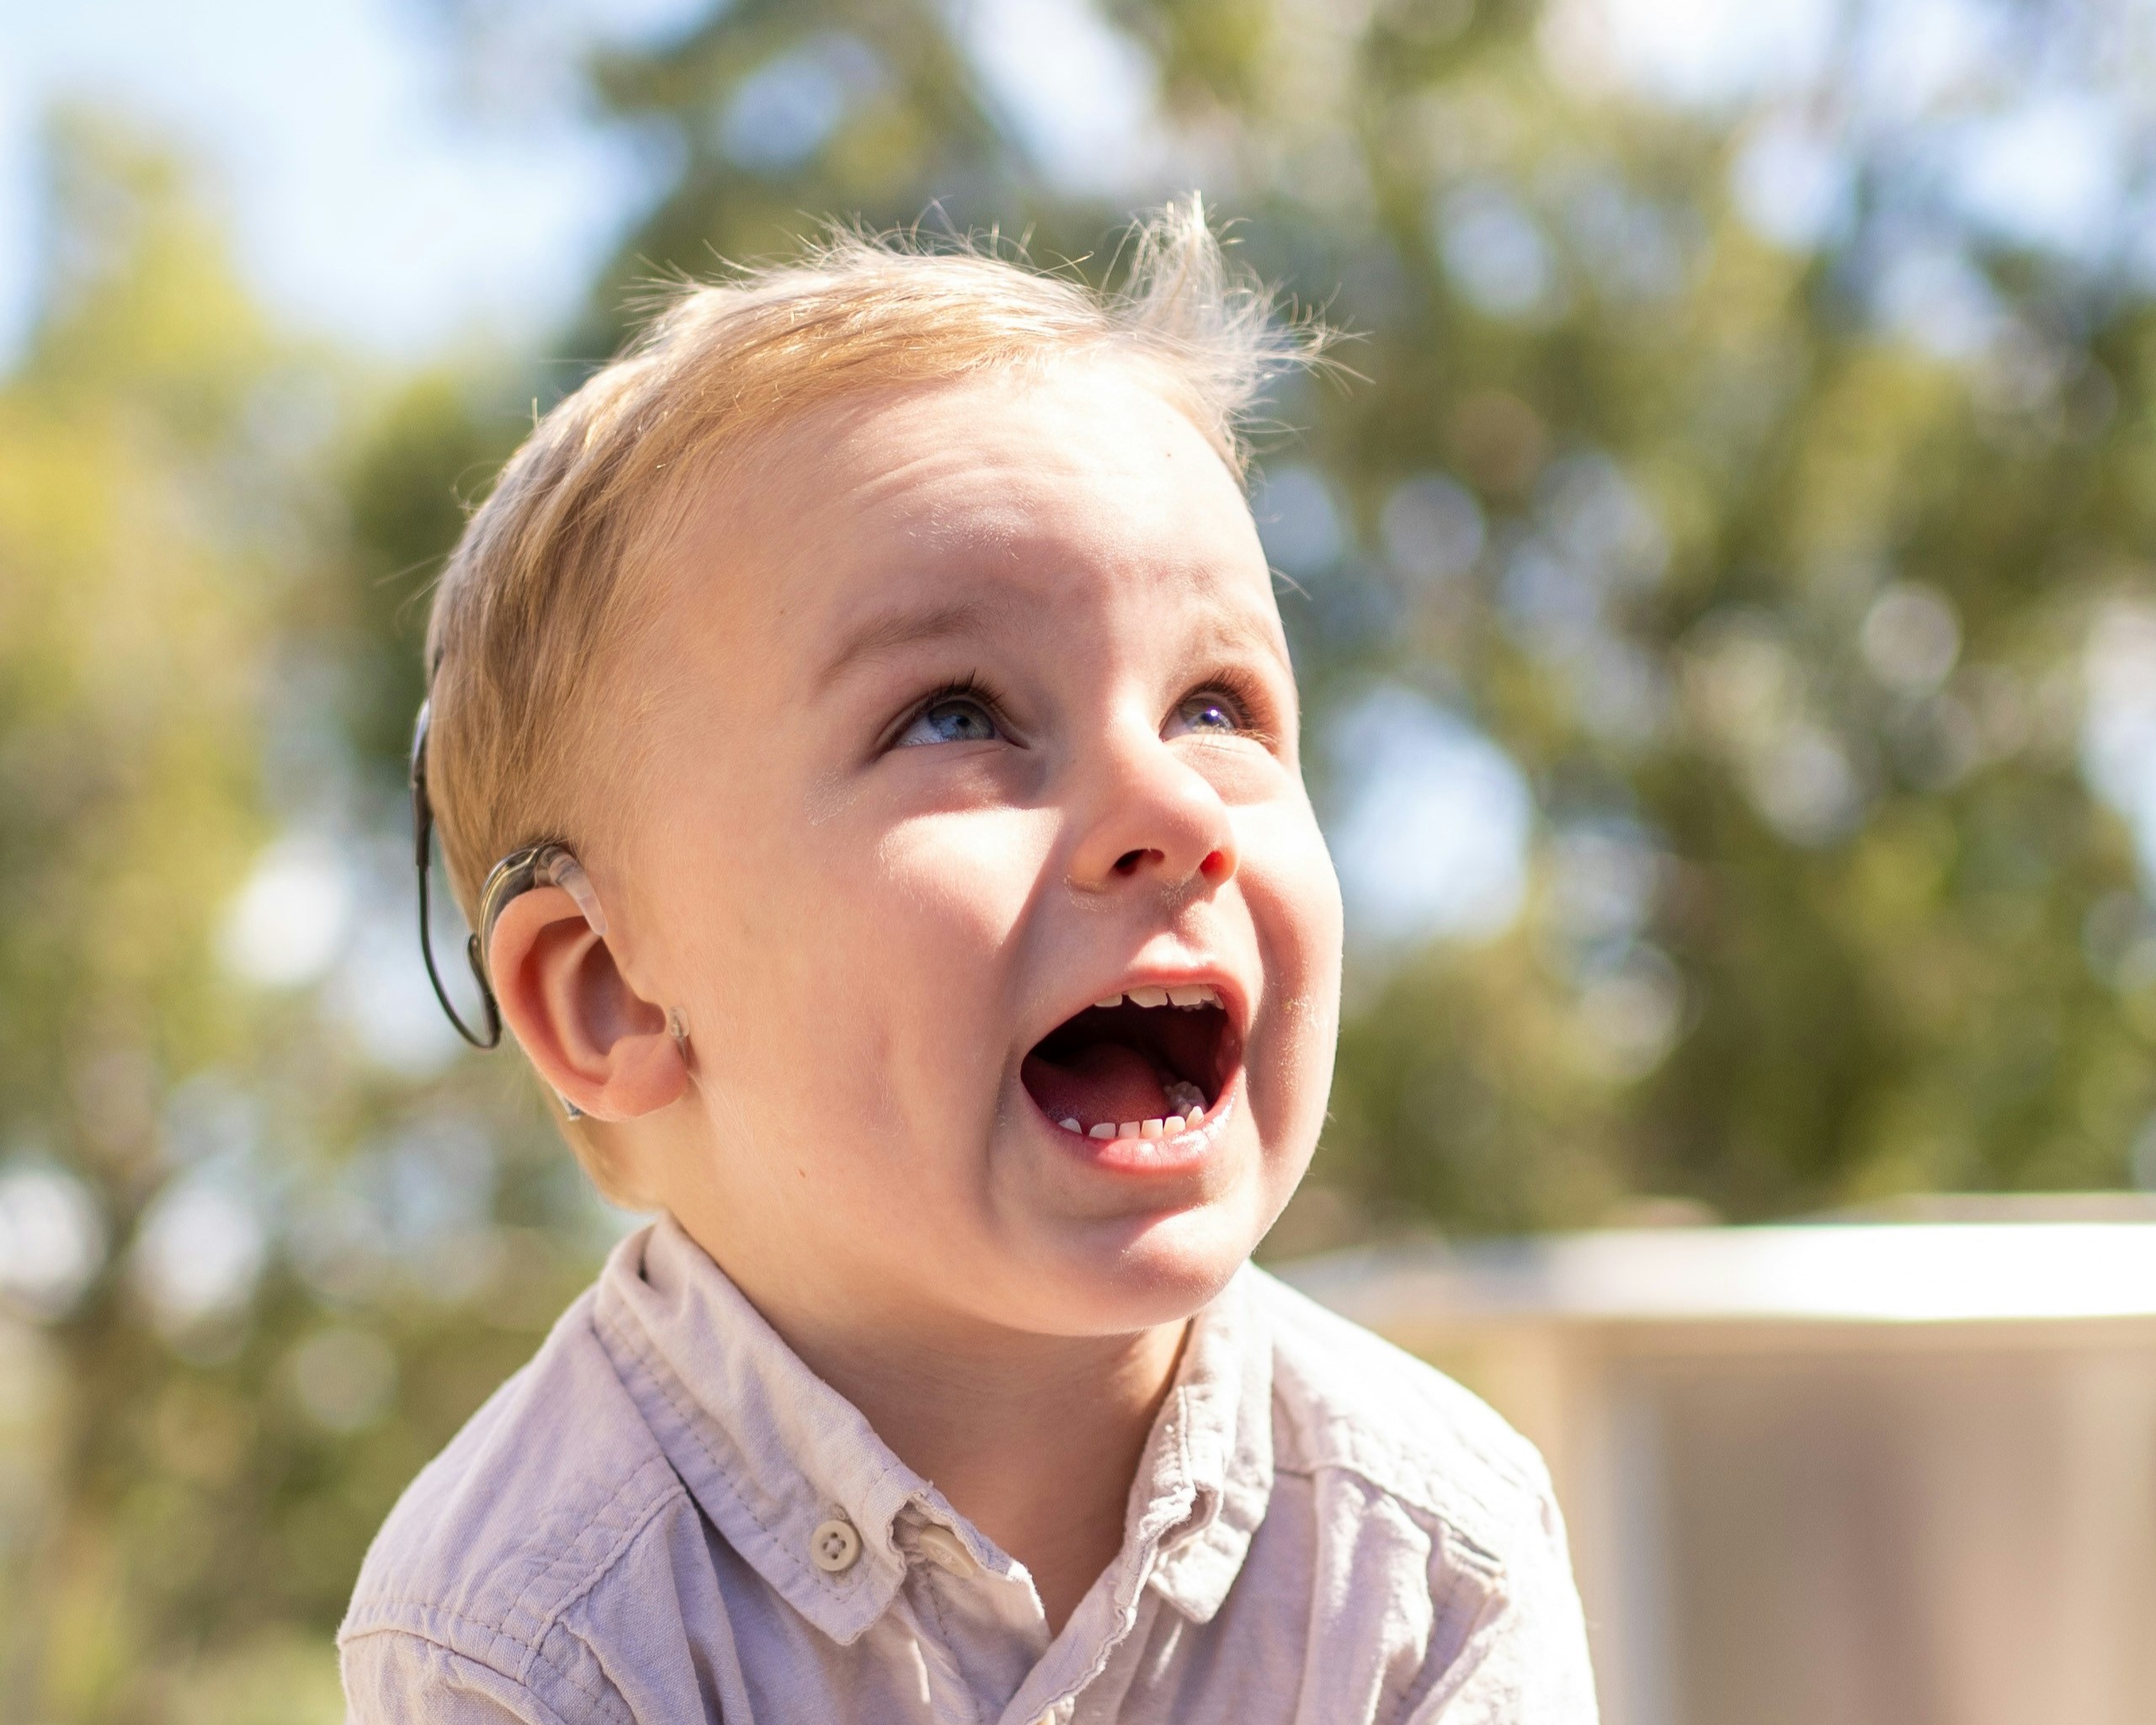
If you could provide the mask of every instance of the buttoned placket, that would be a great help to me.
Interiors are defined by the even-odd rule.
[[[1131,1610],[1115,1612],[1105,1635],[1089,1647],[1051,1637],[1037,1593],[1022,1569],[1000,1576],[972,1562],[961,1535],[937,1522],[901,1517],[908,1536],[897,1541],[902,1551],[910,1543],[913,1563],[902,1600],[912,1613],[915,1633],[931,1642],[936,1664],[956,1677],[970,1706],[960,1716],[979,1719],[982,1725],[1070,1725],[1091,1685],[1112,1663],[1122,1643],[1146,1621],[1146,1576],[1154,1566],[1156,1547],[1118,1558],[1118,1570],[1134,1557],[1140,1573]],[[1036,1687],[1051,1649],[1067,1656],[1056,1663],[1080,1674],[1059,1693],[1027,1696]],[[1001,1711],[980,1709],[983,1693],[1010,1697]],[[1112,1590],[1120,1577],[1113,1568],[1104,1581]]]
[[[905,1568],[905,1579],[891,1609],[902,1612],[935,1690],[947,1686],[955,1699],[936,1715],[988,1723],[995,1713],[982,1711],[982,1696],[1016,1689],[1050,1642],[1036,1595],[1023,1568],[996,1549],[940,1501],[916,1499],[902,1507],[887,1530],[891,1549]]]

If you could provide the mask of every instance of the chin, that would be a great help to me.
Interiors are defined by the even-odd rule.
[[[1028,1271],[1029,1303],[1036,1309],[1033,1327],[1053,1334],[1122,1334],[1184,1321],[1215,1299],[1243,1264],[1263,1233],[1264,1217],[1248,1215],[1231,1199],[1132,1222],[1090,1225],[1053,1255],[1058,1267],[1051,1277]]]

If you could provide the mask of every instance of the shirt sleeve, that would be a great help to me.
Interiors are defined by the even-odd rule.
[[[1454,1665],[1411,1714],[1404,1725],[1596,1725],[1599,1715],[1582,1606],[1573,1573],[1562,1519],[1553,1495],[1545,1486],[1506,1554],[1503,1579],[1493,1609],[1479,1623]]]
[[[348,1712],[346,1725],[572,1725],[527,1688],[493,1668],[414,1633],[376,1631],[350,1638],[341,1648],[341,1671]]]

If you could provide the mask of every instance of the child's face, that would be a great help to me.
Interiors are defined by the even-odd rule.
[[[746,1283],[849,1309],[923,1310],[1057,1334],[1121,1332],[1182,1317],[1211,1296],[1269,1227],[1303,1172],[1323,1117],[1337,1020],[1341,931],[1338,886],[1299,772],[1296,694],[1265,561],[1238,484],[1192,423],[1125,370],[1076,363],[1043,380],[994,378],[892,391],[810,414],[705,491],[668,556],[660,625],[637,650],[631,685],[647,693],[627,831],[598,853],[603,892],[625,913],[645,991],[686,1011],[698,1079],[665,1136],[659,1195]]]

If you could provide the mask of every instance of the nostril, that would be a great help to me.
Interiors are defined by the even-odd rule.
[[[1147,857],[1158,854],[1147,849],[1141,849],[1128,851],[1118,858],[1114,865],[1116,874],[1126,876],[1134,874]]]
[[[1232,870],[1229,858],[1224,851],[1216,849],[1207,855],[1200,865],[1199,873],[1205,880],[1216,884],[1227,878]]]

